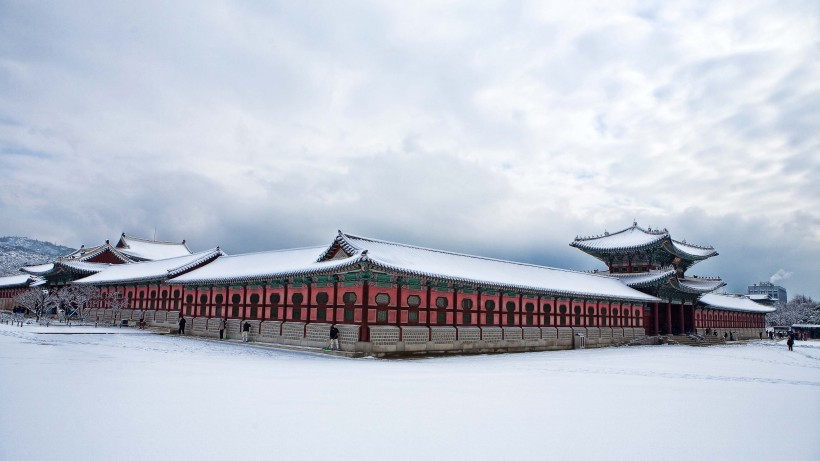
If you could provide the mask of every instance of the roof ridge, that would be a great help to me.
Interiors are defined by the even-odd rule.
[[[314,249],[322,249],[327,248],[323,245],[317,245],[315,246],[310,246],[294,248],[290,248],[271,250],[249,252],[245,253],[231,254],[226,254],[223,258],[231,258],[235,257],[262,254],[279,253],[292,251]]]
[[[120,239],[126,239],[143,242],[144,243],[160,244],[167,245],[181,245],[186,246],[186,243],[184,239],[180,242],[162,241],[151,240],[138,237],[130,236],[123,232]]]
[[[671,240],[675,243],[676,243],[696,248],[706,250],[713,250],[715,249],[712,245],[704,246],[690,243],[673,239]]]
[[[574,241],[584,241],[593,240],[616,235],[621,234],[625,232],[634,230],[636,229],[648,235],[656,235],[658,236],[669,235],[669,231],[666,229],[661,230],[659,229],[653,230],[649,229],[645,229],[639,226],[637,222],[633,222],[632,226],[626,228],[616,232],[610,233],[606,231],[600,235],[580,237],[578,236],[575,237]]]
[[[449,255],[466,257],[476,259],[510,264],[518,266],[532,267],[552,270],[570,273],[584,273],[578,271],[567,269],[528,263],[520,262],[469,254],[430,248],[407,244],[400,243],[365,237],[357,236],[350,234],[345,234],[346,237],[401,247],[417,249],[422,250]],[[589,273],[588,275],[596,276],[606,278],[613,278],[610,276],[602,274]],[[370,255],[372,261],[374,256]]]

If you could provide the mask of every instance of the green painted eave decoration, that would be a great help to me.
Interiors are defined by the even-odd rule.
[[[386,274],[375,274],[375,278],[376,286],[381,287],[391,287],[392,285],[391,276]]]
[[[343,285],[348,287],[355,286],[357,285],[360,279],[360,273],[356,272],[354,273],[350,273],[344,274],[343,283]]]
[[[316,277],[316,286],[321,287],[326,287],[332,284],[332,281],[331,281],[329,276],[325,275],[321,275]]]

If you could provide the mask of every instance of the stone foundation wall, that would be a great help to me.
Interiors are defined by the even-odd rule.
[[[379,356],[454,353],[496,353],[572,349],[574,334],[583,334],[586,338],[586,347],[603,347],[613,344],[622,344],[645,335],[643,328],[615,328],[603,327],[573,328],[569,327],[429,326],[369,325],[369,342],[359,341],[361,325],[337,324],[340,331],[340,345],[343,351],[357,352]],[[328,347],[330,323],[315,323],[248,320],[251,324],[250,341],[308,347]],[[218,338],[219,318],[186,317],[186,334],[205,337]],[[178,325],[179,311],[157,311],[145,310],[145,318],[149,325],[175,329]],[[227,319],[226,339],[241,339],[242,319]],[[111,316],[111,311],[89,309],[87,315],[102,318],[106,315]],[[130,317],[139,316],[139,310],[130,311]],[[745,335],[756,334],[757,330],[748,330]],[[739,336],[742,331],[735,330]]]

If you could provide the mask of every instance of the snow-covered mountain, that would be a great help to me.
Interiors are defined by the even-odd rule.
[[[45,263],[53,260],[58,257],[71,253],[75,249],[29,238],[28,237],[0,237],[0,275],[12,275],[19,274],[20,267],[27,265],[31,265]]]

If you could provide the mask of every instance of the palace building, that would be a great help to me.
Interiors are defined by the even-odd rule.
[[[227,256],[220,248],[192,254],[185,245],[146,241],[123,235],[119,243],[81,250],[49,264],[24,268],[28,282],[34,276],[53,287],[71,283],[95,286],[109,298],[115,292],[127,303],[118,313],[103,302],[86,311],[89,318],[134,320],[142,315],[151,326],[174,328],[180,316],[186,316],[191,334],[216,337],[219,319],[228,319],[228,337],[238,337],[241,323],[252,323],[251,340],[299,346],[326,346],[330,325],[339,326],[343,350],[378,355],[453,352],[496,352],[559,349],[647,342],[647,336],[732,328],[737,337],[758,336],[767,307],[742,303],[731,297],[707,294],[725,284],[718,278],[687,277],[683,273],[696,262],[718,254],[712,249],[672,240],[666,231],[644,230],[636,225],[621,232],[576,240],[571,244],[605,262],[608,270],[595,273],[572,271],[395,243],[339,232],[329,245]],[[0,298],[4,289],[0,278]]]
[[[608,267],[603,273],[616,277],[628,286],[656,297],[658,301],[647,303],[645,307],[646,329],[648,335],[658,335],[692,333],[705,334],[707,329],[737,330],[740,337],[757,337],[765,328],[765,313],[775,311],[770,307],[760,305],[747,298],[710,294],[726,284],[718,277],[685,276],[685,272],[695,264],[718,254],[713,247],[696,245],[672,239],[667,230],[643,229],[634,222],[631,227],[617,232],[591,237],[577,237],[570,245],[579,249],[601,260]]]

